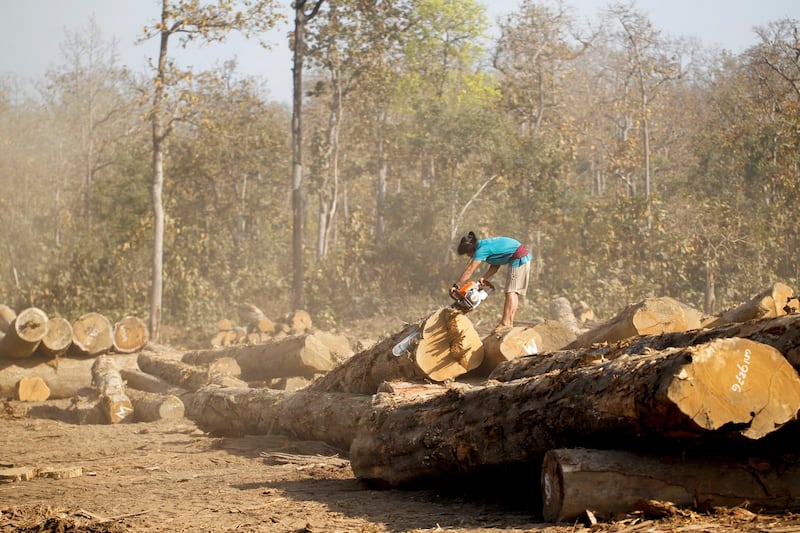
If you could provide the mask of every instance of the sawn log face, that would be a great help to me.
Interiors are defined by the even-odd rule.
[[[421,479],[468,472],[486,466],[520,463],[540,464],[546,450],[562,447],[630,448],[674,445],[675,439],[690,444],[712,437],[744,442],[761,437],[795,418],[800,406],[800,376],[778,352],[770,347],[742,339],[722,339],[696,348],[674,349],[639,357],[621,357],[606,363],[460,391],[450,390],[441,396],[419,402],[378,394],[372,409],[363,419],[350,449],[351,464],[357,477],[380,480],[397,485]],[[745,383],[736,381],[747,352]]]

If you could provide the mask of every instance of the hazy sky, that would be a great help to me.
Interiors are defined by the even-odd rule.
[[[12,74],[27,80],[40,79],[47,70],[63,63],[60,47],[67,31],[74,32],[86,28],[92,15],[101,29],[103,40],[115,40],[121,63],[136,71],[145,71],[148,57],[156,57],[158,43],[153,40],[138,45],[134,44],[143,26],[152,22],[160,15],[160,0],[0,0],[3,15],[0,19],[0,75]],[[737,54],[757,42],[753,28],[786,17],[800,20],[800,0],[635,0],[635,8],[649,17],[657,30],[670,37],[697,37],[705,46],[724,48]],[[288,21],[266,38],[275,45],[272,51],[268,51],[235,35],[225,44],[201,48],[197,46],[180,57],[181,63],[203,69],[233,58],[237,60],[240,72],[266,79],[273,99],[289,102],[291,89],[291,58],[285,38],[290,28]],[[565,4],[573,6],[579,19],[596,20],[599,10],[610,4],[611,0],[565,0]],[[492,22],[499,16],[512,12],[519,4],[519,0],[484,0]],[[285,10],[289,15],[291,0],[284,0]]]

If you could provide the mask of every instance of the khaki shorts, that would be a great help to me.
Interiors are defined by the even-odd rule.
[[[513,267],[509,266],[506,279],[505,291],[506,293],[515,292],[521,295],[526,295],[532,260],[517,267]]]

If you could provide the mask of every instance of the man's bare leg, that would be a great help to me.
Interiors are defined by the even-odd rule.
[[[506,293],[503,310],[503,314],[500,326],[505,327],[513,327],[514,318],[518,305],[519,295],[514,291]]]

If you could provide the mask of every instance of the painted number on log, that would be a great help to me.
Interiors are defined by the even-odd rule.
[[[737,367],[739,371],[734,378],[738,381],[731,386],[731,390],[734,392],[742,392],[743,388],[749,369],[749,364],[751,360],[751,352],[748,348],[744,352],[743,364],[737,363]]]

